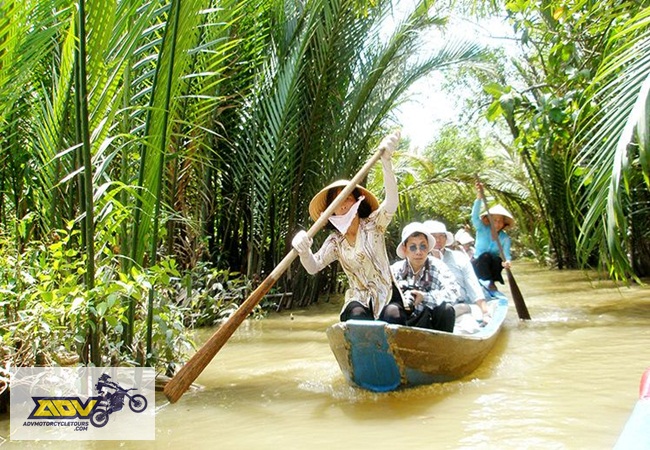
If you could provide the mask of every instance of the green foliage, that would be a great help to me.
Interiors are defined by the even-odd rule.
[[[278,24],[270,29],[251,28],[251,41],[268,32],[273,38],[258,44],[265,50],[259,64],[253,62],[252,67],[259,68],[254,78],[255,84],[242,91],[245,101],[237,114],[224,123],[228,139],[226,150],[220,154],[218,165],[223,168],[217,184],[224,206],[232,214],[218,217],[212,253],[228,257],[228,266],[243,270],[250,276],[270,270],[287,251],[289,239],[298,228],[308,228],[307,204],[315,192],[334,179],[351,177],[380,138],[389,120],[388,114],[406,88],[427,72],[455,64],[472,63],[480,52],[478,46],[467,43],[450,42],[427,60],[419,61],[412,57],[419,43],[418,32],[443,23],[442,18],[430,15],[428,2],[421,2],[389,33],[381,26],[388,17],[391,2],[381,1],[361,13],[347,1],[337,0],[332,2],[312,1],[304,9],[287,2]],[[263,14],[257,27],[267,27]]]
[[[454,233],[461,228],[471,226],[470,218],[472,205],[476,197],[475,187],[476,175],[480,175],[486,187],[490,203],[501,202],[519,217],[517,230],[510,233],[515,241],[514,251],[519,255],[533,256],[543,261],[547,253],[544,248],[547,242],[541,234],[531,239],[531,234],[536,231],[534,209],[530,202],[530,195],[526,177],[520,172],[521,163],[516,156],[497,150],[496,142],[480,135],[477,127],[449,125],[442,128],[436,139],[425,148],[421,156],[405,152],[403,145],[397,155],[395,166],[399,185],[400,204],[388,237],[389,253],[399,243],[401,229],[411,221],[437,220],[444,222],[448,230]],[[379,171],[374,171],[370,186],[375,189],[379,189]]]
[[[591,19],[602,11],[600,4],[592,2],[534,2],[521,0],[504,3],[514,30],[520,38],[524,58],[511,61],[516,70],[517,79],[498,77],[498,81],[484,84],[485,91],[493,100],[485,115],[491,120],[504,120],[513,139],[512,147],[518,154],[525,168],[534,202],[550,244],[550,250],[555,263],[560,268],[577,267],[576,250],[577,232],[575,195],[579,190],[579,182],[569,175],[578,150],[573,142],[575,119],[586,100],[583,94],[601,60],[601,46],[608,29],[603,22]]]
[[[650,8],[644,8],[634,15],[635,8],[630,8],[628,17],[613,18],[612,30],[606,43],[604,60],[586,94],[591,101],[582,109],[576,142],[582,146],[572,175],[581,180],[583,191],[578,200],[582,213],[580,217],[579,256],[586,265],[594,259],[615,278],[626,280],[650,275],[650,236],[647,228],[650,185],[650,168],[648,153],[648,126],[650,119],[648,104],[650,85],[647,68],[650,58],[645,50],[650,39]]]
[[[484,91],[492,100],[484,115],[506,125],[512,138],[512,148],[523,162],[531,191],[531,199],[541,219],[527,234],[546,243],[558,267],[601,266],[614,278],[625,279],[650,274],[650,246],[646,232],[648,187],[647,130],[647,73],[648,7],[642,2],[628,1],[580,2],[560,0],[545,1],[515,0],[498,3],[504,6],[520,44],[521,57],[511,60],[515,76],[505,70],[497,71],[497,76],[483,81]]]
[[[238,273],[225,270],[210,268],[206,263],[199,263],[196,268],[178,280],[174,287],[177,294],[177,302],[185,311],[184,324],[189,327],[213,326],[228,318],[237,309],[238,305],[246,299],[252,290],[252,284]],[[254,311],[254,316],[260,319],[265,313],[259,304]]]
[[[262,279],[288,250],[290,236],[300,227],[308,227],[307,204],[314,193],[330,180],[353,175],[390,125],[390,112],[410,85],[428,72],[480,61],[480,45],[450,39],[426,60],[415,57],[421,44],[420,32],[445,24],[445,18],[435,14],[431,1],[420,0],[391,30],[385,26],[392,12],[392,1],[345,0],[296,2],[291,0],[223,1],[217,6],[206,0],[176,1],[104,0],[98,1],[28,0],[0,4],[0,138],[0,215],[5,241],[2,252],[13,265],[4,266],[2,289],[11,292],[3,302],[8,325],[2,325],[7,351],[29,362],[56,361],[55,342],[86,360],[90,336],[102,362],[166,364],[187,349],[183,326],[212,323],[234,308],[249,283],[232,272]],[[187,299],[178,304],[177,282],[195,268],[218,281],[189,291]],[[220,274],[200,264],[208,258],[214,267],[231,271]]]
[[[0,235],[0,325],[0,363],[2,367],[21,365],[74,365],[80,362],[79,356],[89,344],[89,331],[93,326],[91,314],[100,326],[100,344],[104,350],[101,365],[140,365],[144,360],[171,375],[174,366],[194,349],[189,333],[192,327],[213,326],[230,316],[250,292],[252,284],[236,273],[210,269],[202,263],[195,270],[181,275],[173,259],[165,258],[145,271],[132,267],[129,274],[118,271],[115,258],[110,246],[105,247],[97,267],[94,289],[89,291],[84,288],[85,256],[79,252],[80,232],[70,225],[54,232],[49,243],[32,241],[18,252],[5,230]],[[125,299],[131,299],[137,306],[133,341],[128,351],[124,352],[123,330],[129,324]],[[145,322],[147,299],[155,285],[152,338],[155,345],[150,354],[145,354],[148,330]],[[264,315],[263,307],[258,305],[252,317],[259,318]]]
[[[154,284],[160,286],[163,293],[180,276],[170,261],[164,261],[147,272],[132,271],[131,276],[116,272],[112,264],[98,265],[94,289],[87,291],[82,282],[85,270],[85,256],[78,251],[79,231],[69,228],[55,231],[49,243],[32,241],[19,253],[3,232],[0,244],[0,290],[3,294],[0,333],[2,337],[0,355],[4,364],[18,365],[75,364],[84,347],[88,346],[89,328],[94,326],[91,315],[95,317],[101,328],[101,345],[105,349],[102,365],[137,364],[135,360],[121,350],[123,326],[127,323],[123,298],[144,299]],[[162,367],[172,361],[177,361],[190,350],[191,343],[183,325],[183,311],[170,296],[160,295],[156,303],[157,318],[153,333],[158,339],[159,347],[153,358],[157,367]],[[133,354],[141,353],[144,331],[143,326],[137,333]],[[138,315],[143,315],[146,311],[139,309]]]

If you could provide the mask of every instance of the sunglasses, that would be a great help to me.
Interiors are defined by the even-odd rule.
[[[419,250],[424,252],[428,251],[428,245],[426,244],[419,244]],[[418,246],[414,244],[411,244],[408,248],[411,252],[415,252],[418,250]]]

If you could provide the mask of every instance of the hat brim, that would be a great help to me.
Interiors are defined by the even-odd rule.
[[[475,241],[474,239],[468,236],[455,236],[455,241],[459,243],[460,245],[464,245],[469,244]]]
[[[405,259],[406,255],[405,250],[405,244],[409,237],[410,237],[414,234],[419,233],[425,235],[427,238],[429,246],[429,251],[435,247],[435,241],[432,235],[426,231],[423,227],[422,229],[415,229],[407,236],[399,244],[396,249],[396,253],[399,258]]]
[[[432,235],[435,234],[446,234],[446,240],[445,247],[452,245],[455,241],[454,235],[448,231],[442,222],[434,221],[429,220],[424,222],[423,224],[427,230],[428,234]]]
[[[327,200],[327,195],[329,190],[337,188],[341,188],[342,189],[349,185],[350,181],[348,180],[337,180],[319,191],[312,199],[309,205],[309,213],[312,220],[317,221],[321,215],[328,207]],[[379,208],[379,202],[375,195],[365,188],[357,184],[356,187],[361,193],[365,197],[364,202],[367,202],[372,212]]]
[[[492,207],[486,212],[483,212],[480,217],[485,225],[490,225],[488,215],[488,211],[490,215],[500,215],[504,217],[504,228],[508,227],[512,227],[514,224],[514,218],[502,205],[496,205]]]
[[[447,247],[451,245],[455,242],[455,239],[452,233],[448,231],[437,231],[431,232],[430,230],[429,234],[433,237],[434,234],[445,234],[446,238],[445,247]],[[434,243],[435,241],[435,236],[434,238]]]

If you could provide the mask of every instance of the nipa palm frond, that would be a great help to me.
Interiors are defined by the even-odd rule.
[[[582,148],[577,160],[578,174],[582,175],[584,194],[577,200],[584,213],[579,240],[582,259],[586,260],[601,243],[605,243],[606,253],[601,256],[615,275],[625,279],[633,272],[627,255],[629,246],[627,198],[630,194],[628,182],[632,171],[642,170],[648,185],[648,158],[648,94],[650,90],[650,53],[645,51],[650,43],[650,9],[646,9],[641,14],[627,22],[619,31],[610,38],[609,52],[593,82],[594,89],[587,93],[599,107],[596,113],[587,116],[580,125],[578,138]]]

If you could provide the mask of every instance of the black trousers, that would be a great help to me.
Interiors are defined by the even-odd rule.
[[[453,332],[455,321],[455,311],[452,305],[444,301],[443,303],[432,308],[426,307],[419,313],[413,313],[407,320],[407,325],[417,327],[449,332]]]
[[[499,282],[504,285],[504,280],[502,276],[502,260],[500,257],[490,253],[484,253],[472,261],[475,273],[479,279],[486,280],[493,282]]]
[[[404,308],[401,295],[397,286],[393,283],[392,288],[392,294],[390,302],[384,307],[380,313],[379,320],[394,324],[402,325],[406,324],[406,312]],[[346,321],[351,319],[360,320],[374,320],[374,315],[372,309],[365,306],[361,303],[353,300],[344,309],[340,316],[340,321]]]

